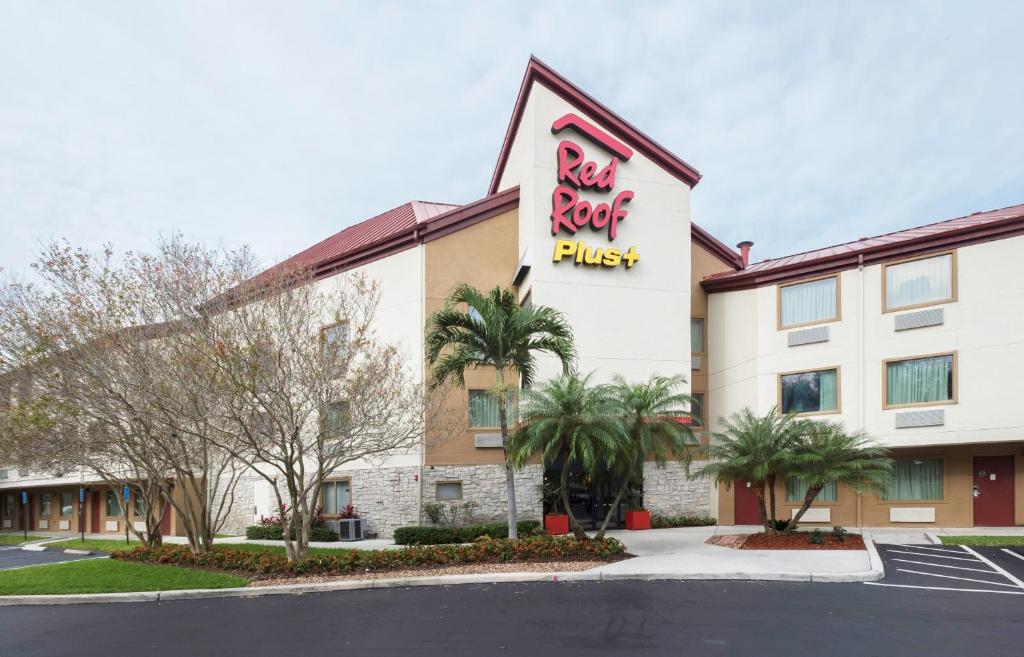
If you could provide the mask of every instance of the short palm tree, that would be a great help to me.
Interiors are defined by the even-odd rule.
[[[700,445],[687,421],[693,422],[695,415],[690,412],[695,402],[693,398],[678,389],[686,383],[682,376],[669,377],[656,375],[641,383],[628,383],[621,375],[614,378],[610,390],[625,428],[627,438],[623,445],[623,453],[618,460],[622,477],[620,488],[608,510],[597,535],[598,540],[603,537],[609,523],[627,490],[641,477],[644,460],[652,459],[661,468],[670,460],[682,461],[688,469],[692,457],[691,448]]]
[[[574,515],[569,500],[568,476],[572,464],[579,464],[585,471],[593,473],[606,466],[614,466],[617,459],[622,457],[626,435],[623,424],[616,415],[617,405],[607,386],[595,386],[590,384],[591,375],[581,376],[574,372],[546,382],[540,388],[524,391],[519,417],[520,424],[510,441],[510,458],[514,465],[521,467],[539,453],[546,466],[562,461],[559,485],[562,505],[569,517],[572,530],[577,539],[587,539],[586,533]]]
[[[508,446],[509,432],[507,407],[511,394],[505,382],[506,373],[512,372],[518,375],[521,386],[528,389],[536,375],[536,354],[548,353],[559,360],[565,373],[570,371],[575,355],[570,327],[564,316],[553,308],[535,305],[521,307],[514,292],[497,286],[485,294],[471,285],[459,284],[449,295],[443,308],[430,316],[427,323],[425,342],[426,359],[432,370],[432,387],[450,384],[465,387],[465,370],[495,367],[497,381],[494,391],[498,401],[499,419],[505,459],[509,536],[517,539],[515,487],[513,468],[509,461]]]
[[[887,450],[875,443],[862,431],[848,432],[841,423],[811,422],[806,427],[794,449],[788,474],[799,478],[807,484],[802,506],[785,527],[786,532],[793,532],[801,519],[827,483],[833,482],[844,485],[858,492],[872,491],[881,492],[891,475],[892,463]]]
[[[758,417],[747,407],[723,421],[724,430],[713,434],[708,450],[709,462],[697,474],[712,477],[716,483],[731,485],[743,480],[749,481],[759,506],[761,522],[766,532],[776,532],[775,482],[790,469],[795,447],[807,423],[790,414],[777,414],[774,408],[762,417]],[[766,488],[768,499],[766,503]]]

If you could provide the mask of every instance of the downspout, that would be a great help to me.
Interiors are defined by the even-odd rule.
[[[858,420],[859,428],[863,430],[866,418],[865,396],[866,392],[865,336],[866,331],[865,306],[864,256],[861,252],[858,256],[858,318],[857,331],[859,371],[858,400]],[[857,526],[862,528],[864,524],[863,519],[863,493],[858,492],[856,498],[856,516]]]
[[[425,332],[426,328],[425,289],[426,268],[425,263],[425,244],[420,237],[418,227],[415,236],[419,246],[420,270],[419,293],[419,323],[420,329],[419,356],[421,364],[421,382],[423,386],[424,394],[426,394],[427,374],[425,356]],[[420,460],[417,477],[416,502],[416,524],[420,525],[424,522],[422,517],[425,458],[427,439],[426,415],[422,418],[424,431],[420,447]]]

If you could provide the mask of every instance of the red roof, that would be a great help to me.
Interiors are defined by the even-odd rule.
[[[755,263],[739,271],[714,274],[704,280],[703,285],[709,291],[720,291],[753,287],[852,268],[860,265],[916,255],[937,250],[1024,234],[1024,203],[1000,209],[973,213],[969,215],[828,247]]]

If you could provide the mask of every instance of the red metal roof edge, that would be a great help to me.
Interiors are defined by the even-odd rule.
[[[730,248],[706,230],[691,221],[691,240],[701,246],[735,270],[742,270],[743,264],[741,255]]]
[[[535,57],[531,55],[510,120],[489,187],[489,194],[495,194],[510,153],[511,146],[525,110],[532,82],[537,81],[571,104],[576,105],[602,123],[604,127],[624,141],[631,144],[638,150],[692,188],[701,180],[701,174],[696,169],[666,149],[637,128]]]
[[[702,281],[701,285],[708,292],[721,292],[747,289],[786,282],[817,275],[832,273],[895,259],[920,255],[945,249],[1003,239],[1024,234],[1024,209],[1020,214],[996,221],[965,226],[934,234],[928,234],[898,242],[869,247],[859,250],[810,259],[775,268],[750,270],[714,275]],[[935,223],[944,223],[973,216],[967,215]],[[987,212],[996,212],[1008,208],[1001,208]],[[908,229],[922,228],[933,223]]]

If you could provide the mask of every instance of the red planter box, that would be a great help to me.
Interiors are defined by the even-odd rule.
[[[567,514],[546,514],[544,517],[544,527],[547,532],[552,535],[563,535],[569,533],[569,519]]]
[[[651,528],[651,515],[649,511],[627,511],[625,517],[626,530],[647,530]]]

